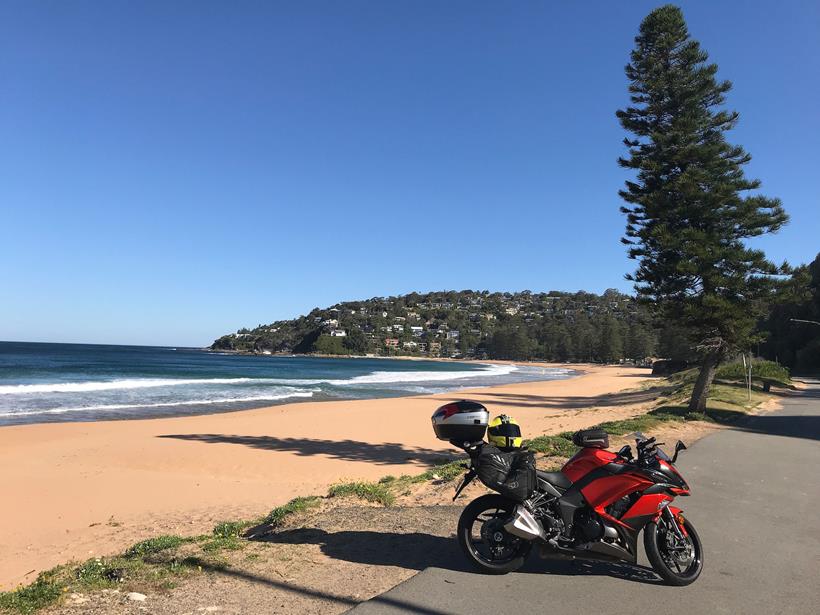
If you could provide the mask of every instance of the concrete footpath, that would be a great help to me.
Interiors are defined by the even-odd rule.
[[[694,496],[677,500],[700,534],[704,547],[704,571],[693,585],[682,588],[666,587],[648,566],[642,546],[638,567],[595,562],[540,560],[533,554],[522,571],[504,576],[491,576],[429,567],[402,584],[351,610],[356,615],[411,613],[429,615],[503,613],[604,613],[608,615],[646,613],[730,613],[735,614],[820,613],[820,383],[814,382],[802,393],[784,399],[782,411],[750,418],[744,425],[710,434],[681,454],[677,465],[690,484]]]

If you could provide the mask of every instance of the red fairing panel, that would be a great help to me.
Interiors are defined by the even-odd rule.
[[[636,474],[624,473],[594,480],[581,490],[586,501],[593,507],[605,507],[626,495],[636,491],[643,491],[654,483]]]
[[[597,468],[617,460],[617,456],[613,453],[605,449],[583,448],[564,465],[561,471],[573,482],[579,481],[584,475]]]
[[[660,513],[662,503],[673,499],[670,495],[662,493],[658,494],[642,495],[624,514],[621,519],[626,520],[635,517],[651,515],[656,515]]]

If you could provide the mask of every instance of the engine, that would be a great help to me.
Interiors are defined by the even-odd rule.
[[[575,525],[576,529],[586,542],[591,542],[600,539],[604,533],[604,526],[599,517],[595,512],[587,508],[577,511]]]
[[[535,508],[534,514],[541,524],[548,539],[560,536],[564,530],[564,524],[557,510],[552,510],[549,504]],[[553,504],[554,502],[549,503]]]

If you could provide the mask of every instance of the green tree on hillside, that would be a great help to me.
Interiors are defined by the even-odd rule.
[[[637,361],[641,361],[653,355],[655,348],[655,343],[654,332],[644,323],[637,323],[630,326],[627,334],[625,354],[627,358]]]
[[[368,341],[366,336],[360,329],[350,326],[347,335],[343,340],[343,345],[348,352],[352,354],[362,355],[368,353]]]
[[[762,354],[800,372],[817,372],[820,368],[820,325],[814,323],[820,322],[820,253],[811,264],[794,268],[791,277],[779,289],[770,313],[762,326],[768,338],[761,348]]]
[[[598,349],[598,355],[601,361],[608,363],[613,363],[619,361],[623,356],[623,340],[620,328],[617,322],[614,318],[609,317],[603,321],[600,337],[600,345]]]
[[[788,220],[779,200],[748,193],[758,188],[760,181],[747,179],[742,168],[751,158],[741,147],[729,144],[724,134],[736,125],[738,114],[721,108],[732,83],[716,80],[717,64],[707,63],[708,56],[696,40],[691,39],[680,8],[668,4],[651,12],[643,21],[626,71],[632,105],[616,113],[622,126],[635,137],[624,139],[630,153],[618,163],[637,174],[619,194],[629,205],[621,208],[627,217],[625,239],[630,257],[638,261],[637,270],[628,277],[635,282],[636,293],[656,306],[658,314],[690,332],[702,366],[688,407],[694,411],[703,411],[717,365],[733,350],[749,346],[764,299],[772,291],[772,276],[784,271],[768,261],[762,251],[748,248],[745,239],[776,231]]]

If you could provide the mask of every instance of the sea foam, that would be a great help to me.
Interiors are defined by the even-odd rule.
[[[140,408],[139,409],[184,406],[192,406],[216,404],[246,403],[260,401],[277,401],[290,398],[311,398],[315,391],[295,391],[288,393],[274,394],[240,397],[206,399],[195,399],[172,402],[148,403],[114,404],[95,405],[71,407],[63,407],[38,410],[22,411],[0,412],[0,417],[13,417],[69,413],[70,412],[117,410]]]
[[[6,385],[0,386],[0,395],[10,395],[50,393],[77,393],[192,385],[313,385],[328,384],[332,386],[347,386],[412,382],[424,382],[457,380],[469,378],[482,378],[508,375],[518,369],[515,365],[501,364],[488,364],[477,370],[459,371],[376,371],[367,374],[344,379],[228,378],[192,379],[149,378],[141,379],[120,379],[108,381],[45,383]]]

